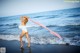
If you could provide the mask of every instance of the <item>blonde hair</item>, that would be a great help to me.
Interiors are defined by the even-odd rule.
[[[28,22],[28,18],[30,17],[27,16],[23,16],[20,18],[25,18],[24,23],[26,24]]]

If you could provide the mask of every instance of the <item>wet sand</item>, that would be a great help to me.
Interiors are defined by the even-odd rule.
[[[43,43],[43,45],[37,44],[31,44],[31,47],[29,48],[27,47],[27,43],[24,42],[24,49],[20,49],[20,42],[16,40],[10,40],[12,41],[4,40],[0,40],[0,48],[3,47],[7,48],[6,49],[6,53],[80,53],[80,46],[67,45],[55,44],[48,44],[44,45]]]

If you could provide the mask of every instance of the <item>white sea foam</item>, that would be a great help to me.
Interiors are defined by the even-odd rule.
[[[70,38],[64,37],[64,40],[59,40],[58,38],[50,37],[31,37],[31,43],[38,44],[64,44],[69,43],[71,45],[77,45],[78,44],[80,46],[79,42],[80,44],[80,38],[77,37],[79,36],[74,36],[76,37]],[[5,40],[18,40],[19,42],[19,35],[0,35],[0,39]],[[23,41],[27,42],[27,40],[24,36]],[[77,39],[78,39],[78,40],[77,41]]]

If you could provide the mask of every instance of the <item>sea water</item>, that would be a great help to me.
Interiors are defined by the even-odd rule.
[[[45,29],[39,26],[34,23],[33,23],[30,21],[26,24],[28,31],[29,34],[31,39],[31,43],[40,44],[64,44],[69,43],[71,45],[75,45],[80,46],[80,8],[73,8],[69,9],[66,9],[51,11],[37,13],[29,14],[18,15],[5,17],[0,17],[0,39],[7,40],[19,40],[19,37],[21,33],[21,31],[18,27],[18,26],[20,23],[20,16],[25,16],[23,15],[28,16],[35,21],[42,23],[44,25],[50,29],[58,33],[62,36],[63,40],[58,39],[58,38],[51,34]],[[26,42],[27,42],[26,38],[24,36],[23,40]]]

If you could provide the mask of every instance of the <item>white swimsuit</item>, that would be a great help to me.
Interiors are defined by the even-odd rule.
[[[28,32],[27,29],[27,27],[25,26],[19,25],[19,28],[24,31],[27,32]]]

